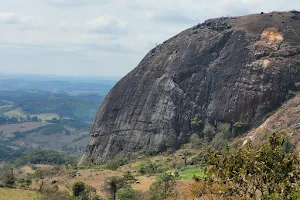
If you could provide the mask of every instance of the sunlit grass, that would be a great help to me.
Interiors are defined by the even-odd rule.
[[[196,176],[200,178],[206,177],[205,176],[205,175],[204,171],[203,171],[199,169],[186,169],[182,171],[179,171],[180,178],[184,180],[190,180],[194,177],[192,176]]]

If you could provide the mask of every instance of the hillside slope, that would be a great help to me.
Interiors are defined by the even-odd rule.
[[[256,143],[256,142],[261,141],[265,139],[269,133],[276,132],[282,133],[282,134],[287,136],[292,144],[293,144],[298,152],[300,149],[300,137],[299,133],[300,127],[300,96],[298,95],[288,101],[281,107],[262,124],[259,127],[249,131],[246,136],[236,141],[247,142],[249,139]]]
[[[216,131],[207,129],[218,129],[221,123],[230,123],[231,129],[238,128],[243,129],[234,133],[238,134],[262,123],[269,113],[275,110],[289,98],[288,91],[295,88],[300,79],[300,14],[296,12],[273,13],[227,18],[212,19],[182,32],[151,50],[136,68],[117,83],[104,100],[97,113],[93,123],[86,153],[83,160],[88,158],[97,163],[111,159],[117,155],[134,156],[141,154],[163,151],[169,148],[177,148],[187,142],[192,133],[196,133],[208,141],[212,139]]]

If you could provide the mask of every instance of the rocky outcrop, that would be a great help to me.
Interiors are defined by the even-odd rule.
[[[288,92],[295,87],[295,83],[300,82],[300,26],[299,13],[293,12],[280,13],[275,12],[266,14],[245,16],[241,17],[213,19],[184,31],[151,50],[136,68],[118,82],[106,97],[98,111],[94,120],[85,157],[99,164],[118,155],[130,158],[140,154],[163,151],[168,148],[177,148],[186,143],[193,132],[197,132],[203,138],[202,130],[206,124],[210,124],[217,128],[219,123],[228,123],[233,124],[237,122],[244,125],[247,130],[259,124],[264,120],[268,113],[276,109],[289,98]],[[198,126],[192,126],[196,121]]]

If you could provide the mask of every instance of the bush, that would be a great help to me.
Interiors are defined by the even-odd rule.
[[[194,131],[200,131],[202,127],[203,123],[204,122],[197,117],[195,117],[191,123],[191,126]]]
[[[123,175],[123,179],[128,183],[133,183],[137,181],[137,179],[133,176],[131,172],[127,171],[129,172],[125,172]]]
[[[138,165],[138,169],[139,173],[144,174],[142,175],[147,174],[152,174],[161,173],[167,170],[160,164],[153,162],[149,160],[143,162]]]
[[[123,188],[118,191],[117,196],[119,200],[140,200],[141,198],[137,191],[132,188],[133,187],[127,186]]]
[[[23,178],[21,178],[16,181],[19,183],[25,183],[25,179]]]
[[[31,153],[26,155],[24,155],[17,160],[16,163],[19,165],[24,165],[29,163],[34,164],[59,164],[57,165],[64,164],[69,164],[73,162],[74,160],[74,159],[66,154],[58,152],[51,150],[36,150]]]
[[[170,197],[176,197],[177,195],[175,188],[176,183],[176,179],[173,175],[165,173],[158,177],[157,181],[153,183],[150,187],[150,200],[164,200]]]
[[[73,186],[72,188],[73,194],[75,197],[78,197],[84,194],[86,189],[86,187],[84,183],[82,182],[76,182]]]
[[[299,165],[300,163],[298,153],[286,153],[284,149],[284,143],[285,139],[274,132],[269,138],[267,143],[263,143],[257,146],[253,146],[250,141],[247,143],[244,149],[236,150],[225,148],[221,151],[213,151],[208,159],[208,165],[211,166],[208,173],[212,179],[212,181],[224,187],[224,194],[231,198],[234,195],[242,197],[246,199],[252,199],[258,193],[262,194],[262,197],[272,197],[277,196],[281,199],[293,199],[294,194],[299,191],[300,177]]]
[[[104,189],[110,193],[113,199],[114,200],[116,200],[116,195],[119,189],[120,189],[125,186],[126,186],[126,182],[123,178],[119,177],[112,177],[108,179],[107,179],[104,184]]]
[[[218,132],[211,142],[211,144],[214,148],[219,149],[220,149],[225,146],[228,142],[227,138],[226,138],[222,132],[219,133]]]
[[[203,131],[204,137],[205,140],[209,142],[213,139],[216,133],[215,129],[212,125],[208,124],[207,124],[204,129]]]
[[[200,138],[199,135],[194,133],[195,134],[192,134],[189,140],[193,148],[196,148],[201,146],[203,142]]]
[[[2,175],[2,180],[6,187],[10,187],[14,185],[16,180],[15,181],[15,177],[13,171],[14,170],[10,170],[12,171],[6,172]]]
[[[233,125],[233,136],[236,136],[240,134],[244,133],[245,129],[245,127],[244,123],[243,123],[239,121],[237,122]]]
[[[298,83],[295,83],[296,90],[299,91],[300,91],[300,82],[296,82]]]
[[[222,123],[220,126],[220,131],[223,135],[226,140],[228,140],[232,138],[233,137],[231,132],[230,129],[230,124]]]
[[[125,165],[126,163],[126,161],[124,159],[120,158],[116,158],[106,163],[105,168],[109,169],[110,170],[116,170],[121,166]]]
[[[60,168],[59,167],[56,167],[52,168],[37,168],[34,174],[32,174],[29,176],[31,179],[36,178],[43,179],[45,177],[53,176],[58,174],[60,172]]]

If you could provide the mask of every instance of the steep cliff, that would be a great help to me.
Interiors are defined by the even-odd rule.
[[[182,32],[151,50],[134,70],[119,81],[106,97],[98,111],[94,120],[86,152],[84,159],[89,158],[94,162],[100,163],[111,159],[117,155],[126,156],[135,156],[140,154],[163,151],[167,148],[177,148],[188,141],[191,134],[195,132],[209,140],[215,135],[208,136],[203,134],[203,128],[210,123],[216,129],[220,123],[229,123],[233,126],[237,122],[246,129],[252,128],[263,122],[270,112],[276,109],[289,98],[289,90],[295,89],[295,83],[300,82],[300,14],[296,12],[273,13],[227,18],[212,19]]]

